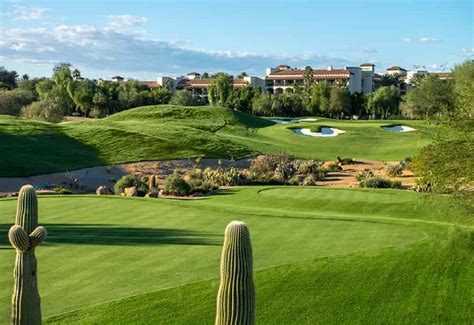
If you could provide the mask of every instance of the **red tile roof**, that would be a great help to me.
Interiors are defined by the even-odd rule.
[[[389,68],[388,67],[387,71],[399,71],[397,70],[403,71],[407,71],[407,70],[398,66],[393,66]]]
[[[452,72],[430,72],[429,74],[438,76],[439,79],[444,80],[453,78],[453,76]]]
[[[177,88],[198,89],[206,88],[211,84],[212,80],[213,79],[193,79],[195,80],[187,79],[183,79],[178,83]],[[246,85],[247,83],[248,82],[243,79],[234,79],[233,82],[233,86],[236,87],[242,87]]]
[[[158,83],[159,82],[154,81],[139,81],[139,83],[146,85],[151,88],[158,88],[162,86]]]
[[[331,70],[323,69],[313,69],[313,75],[315,79],[323,80],[326,79],[346,79],[350,77],[351,71],[344,69],[335,69]],[[296,80],[300,80],[304,79],[304,70],[288,70],[276,71],[265,77],[266,80],[281,80],[285,79]]]

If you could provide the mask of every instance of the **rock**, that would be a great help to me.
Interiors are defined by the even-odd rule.
[[[129,187],[124,189],[124,191],[122,195],[125,196],[131,197],[134,196],[138,196],[137,188],[134,185],[133,187]]]
[[[106,186],[102,185],[103,186],[99,186],[96,190],[96,194],[99,195],[112,195],[113,193],[111,189]]]
[[[147,198],[158,198],[158,193],[155,191],[151,191],[153,192],[149,192],[144,196]]]

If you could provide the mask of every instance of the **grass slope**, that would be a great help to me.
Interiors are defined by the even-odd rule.
[[[0,160],[0,177],[25,176],[114,163],[135,161],[202,157],[215,158],[241,158],[264,153],[278,153],[285,152],[303,158],[333,160],[338,156],[369,159],[396,160],[415,154],[421,147],[429,143],[431,138],[431,129],[422,121],[400,122],[417,128],[417,132],[399,133],[385,131],[380,127],[388,123],[381,121],[351,121],[341,122],[330,120],[325,120],[309,123],[298,123],[297,127],[317,127],[323,125],[342,129],[347,132],[335,138],[314,138],[295,134],[290,128],[296,125],[274,125],[271,121],[254,117],[247,114],[216,107],[179,107],[166,105],[141,107],[125,111],[100,120],[65,122],[58,124],[43,123],[17,118],[0,116],[0,152],[8,152]]]
[[[376,319],[382,323],[469,323],[473,316],[469,307],[473,280],[473,254],[472,220],[463,218],[445,196],[430,200],[427,196],[410,192],[390,190],[355,190],[279,187],[245,187],[223,191],[219,195],[196,201],[154,200],[133,198],[82,196],[44,197],[40,199],[41,222],[48,228],[49,239],[37,250],[43,310],[47,322],[68,324],[119,323],[209,323],[213,321],[223,229],[230,220],[241,219],[249,224],[254,250],[257,293],[257,320],[261,323],[325,323],[370,322]],[[6,233],[14,217],[15,199],[0,200],[0,260],[7,262],[0,264],[0,323],[7,322],[12,282],[11,273],[15,252],[7,247]]]

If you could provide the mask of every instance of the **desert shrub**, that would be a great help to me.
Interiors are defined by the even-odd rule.
[[[392,188],[397,189],[401,189],[402,187],[402,182],[399,180],[394,180],[396,181],[392,181]]]
[[[321,165],[320,165],[319,161],[315,160],[295,160],[294,163],[296,170],[297,174],[304,175],[315,174],[320,172]]]
[[[334,162],[331,163],[326,166],[325,171],[329,172],[332,171],[341,171],[342,169],[342,168],[338,163]]]
[[[295,175],[295,176],[292,177],[286,181],[287,186],[288,185],[297,186],[299,185],[301,181],[300,177]]]
[[[351,158],[343,158],[337,157],[337,163],[343,165],[350,165],[354,163],[354,160]]]
[[[58,186],[53,188],[53,191],[59,194],[72,194],[72,191],[61,186]]]
[[[164,194],[170,195],[181,196],[185,196],[190,194],[191,192],[191,188],[189,184],[179,175],[178,171],[175,171],[172,175],[168,176],[165,181],[163,190]]]
[[[191,190],[190,193],[207,193],[216,189],[218,187],[214,185],[205,180],[204,172],[200,168],[196,168],[186,173],[186,180],[189,185]]]
[[[56,102],[52,100],[46,99],[39,101],[35,102],[23,108],[21,114],[25,117],[30,119],[34,119],[43,121],[54,122],[58,122],[62,120],[64,116],[64,108]]]
[[[417,192],[426,193],[431,192],[432,190],[432,186],[429,181],[422,177],[421,177],[416,180],[414,185],[413,186],[413,190]]]
[[[373,178],[368,178],[359,182],[359,187],[364,188],[392,188],[392,182],[389,180],[383,178],[375,177],[371,177]]]
[[[386,176],[387,175],[393,177],[401,176],[403,171],[403,167],[401,164],[398,164],[394,165],[388,165],[385,169]]]
[[[137,190],[138,195],[141,196],[145,195],[148,190],[148,188],[147,179],[143,178],[130,174],[129,175],[125,175],[119,180],[115,183],[114,187],[114,191],[116,195],[120,195],[124,190],[126,188],[135,186]]]
[[[369,178],[373,178],[374,177],[374,173],[372,169],[363,169],[357,173],[355,177],[358,182],[365,180]]]
[[[249,170],[249,178],[255,183],[261,183],[265,184],[274,183],[285,183],[292,177],[293,177],[297,170],[296,169],[291,158],[285,154],[277,155],[260,156],[252,161]]]
[[[400,165],[405,169],[407,170],[411,170],[412,166],[412,159],[411,157],[408,157],[404,158],[404,159],[400,161]]]
[[[240,171],[233,167],[228,168],[224,168],[218,167],[220,168],[214,169],[209,167],[204,170],[203,175],[204,180],[210,184],[214,186],[233,186],[240,185],[244,182],[244,178]]]
[[[306,176],[301,184],[303,186],[315,186],[318,184],[316,183],[319,179],[313,174],[311,174]]]

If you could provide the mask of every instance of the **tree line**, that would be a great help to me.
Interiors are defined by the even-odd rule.
[[[351,95],[345,86],[314,81],[311,67],[305,67],[303,85],[296,85],[282,94],[269,94],[254,86],[233,87],[233,76],[223,73],[211,75],[205,73],[201,76],[213,79],[207,90],[207,97],[186,90],[172,91],[172,85],[166,84],[159,88],[152,89],[140,82],[132,80],[121,83],[83,78],[79,70],[68,63],[62,63],[55,66],[51,78],[37,78],[31,79],[26,75],[19,77],[16,72],[0,68],[0,114],[19,115],[49,121],[59,121],[66,115],[75,114],[92,117],[103,117],[124,110],[142,105],[169,104],[186,106],[205,105],[222,106],[260,116],[274,116],[291,117],[307,115],[317,115],[335,118],[343,118],[349,116],[368,116],[372,118],[387,118],[404,116],[410,118],[423,118],[449,114],[454,108],[456,100],[454,93],[454,85],[457,73],[455,68],[453,80],[440,80],[436,75],[418,76],[414,79],[415,88],[402,97],[400,94],[401,79],[396,76],[383,76],[381,87],[369,94],[355,93]],[[244,77],[246,73],[241,73],[237,78]]]

